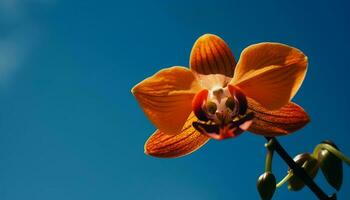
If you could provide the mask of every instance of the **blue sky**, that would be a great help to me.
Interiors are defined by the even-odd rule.
[[[265,141],[262,137],[247,133],[235,139],[220,142],[212,141],[193,154],[179,159],[156,159],[143,154],[143,143],[155,129],[142,112],[130,91],[133,85],[163,68],[176,65],[187,66],[191,48],[196,38],[205,33],[213,33],[223,37],[231,47],[237,59],[242,49],[251,44],[264,41],[280,42],[300,48],[309,58],[309,69],[303,85],[294,101],[303,106],[311,116],[311,123],[301,131],[279,139],[292,156],[302,152],[311,152],[316,144],[325,139],[331,139],[346,153],[350,155],[349,135],[347,127],[349,123],[348,113],[350,109],[348,52],[350,41],[349,5],[345,0],[334,2],[322,0],[315,2],[298,0],[294,1],[184,1],[145,1],[123,2],[102,0],[98,1],[38,0],[1,0],[0,6],[0,199],[7,200],[115,199],[198,200],[257,199],[256,180],[264,169],[265,150],[263,146]],[[299,192],[288,192],[287,187],[276,190],[275,199],[316,199],[312,193],[306,188]],[[344,165],[344,183],[337,199],[350,199],[350,168]],[[275,175],[281,179],[288,167],[276,156],[273,168]],[[329,193],[333,191],[320,173],[315,180]]]

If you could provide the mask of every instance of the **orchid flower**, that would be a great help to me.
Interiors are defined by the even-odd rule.
[[[302,51],[293,47],[278,43],[260,43],[249,46],[243,50],[237,63],[228,45],[218,36],[211,34],[206,34],[197,39],[191,51],[189,68],[176,66],[160,70],[154,75],[142,81],[133,88],[132,92],[146,115],[157,128],[155,132],[147,141],[145,145],[145,153],[151,156],[169,158],[183,156],[193,152],[201,147],[210,139],[221,140],[235,137],[246,131],[256,134],[270,137],[287,135],[301,128],[310,121],[306,112],[299,106],[291,101],[303,82],[307,69],[307,58]]]

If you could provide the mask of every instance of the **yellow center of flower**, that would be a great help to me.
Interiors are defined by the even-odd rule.
[[[229,92],[227,87],[223,88],[221,88],[211,91],[209,91],[208,98],[206,99],[206,103],[203,107],[203,109],[206,113],[207,118],[211,121],[216,123],[217,124],[222,124],[227,123],[233,119],[238,114],[238,110],[239,104],[238,100],[231,96],[230,92]]]
[[[217,88],[210,90],[203,90],[196,95],[192,103],[194,113],[199,120],[198,122],[194,122],[193,125],[196,129],[202,133],[206,134],[217,139],[223,139],[227,138],[232,137],[242,132],[248,128],[251,123],[252,117],[253,117],[251,113],[247,113],[247,101],[245,95],[237,88],[233,86],[229,85],[227,87],[221,88]]]

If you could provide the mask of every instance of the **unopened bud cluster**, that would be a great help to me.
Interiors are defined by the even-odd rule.
[[[315,149],[314,154],[306,153],[299,154],[292,159],[298,166],[302,168],[311,179],[314,179],[319,171],[323,171],[322,172],[325,178],[330,185],[338,191],[340,190],[342,184],[343,176],[343,165],[342,163],[344,159],[341,159],[342,156],[339,156],[338,152],[340,152],[337,146],[332,142],[327,140],[320,143]],[[272,172],[268,170],[260,176],[257,182],[257,188],[259,193],[262,200],[271,200],[276,189],[276,179]],[[304,188],[305,184],[301,178],[290,168],[288,171],[288,176],[282,181],[278,184],[279,186],[288,181],[288,189],[291,191],[298,191]],[[271,147],[267,149],[271,152]],[[333,195],[335,200],[335,195]]]

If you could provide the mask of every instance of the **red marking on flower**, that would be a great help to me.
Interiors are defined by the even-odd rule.
[[[239,113],[240,115],[244,115],[246,112],[248,107],[247,100],[244,94],[239,88],[232,85],[228,85],[228,88],[232,96],[236,98],[239,103]]]
[[[193,99],[192,104],[192,108],[194,113],[198,119],[204,121],[208,121],[208,119],[206,113],[203,108],[205,103],[208,96],[208,90],[204,89],[205,90],[202,90],[198,93],[197,93]]]

